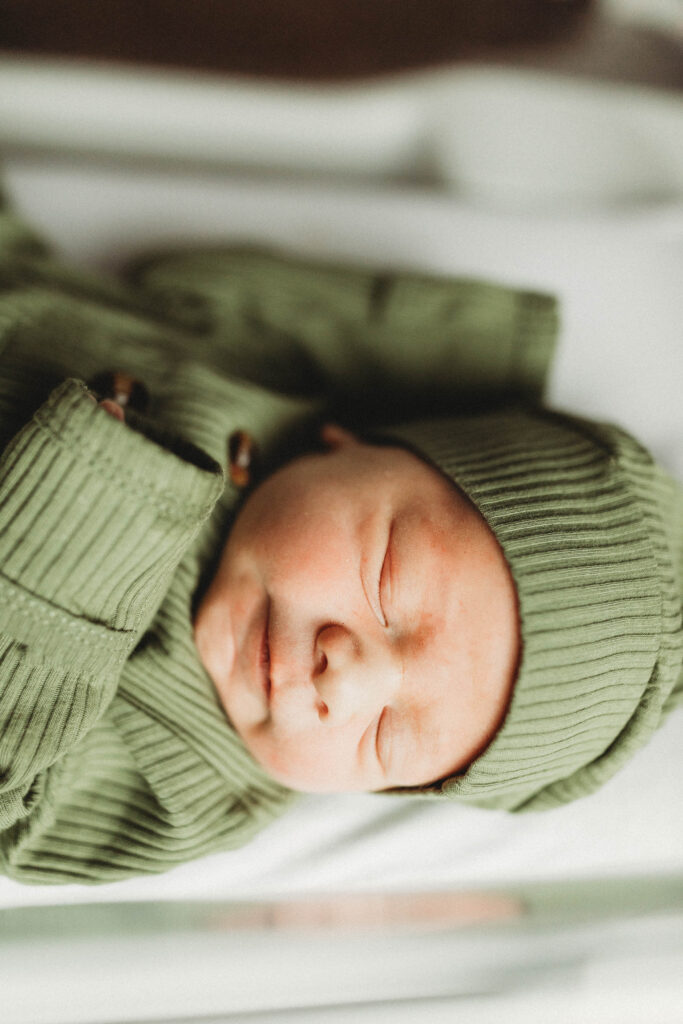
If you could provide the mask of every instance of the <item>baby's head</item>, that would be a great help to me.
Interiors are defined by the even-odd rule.
[[[681,635],[672,618],[662,627],[661,607],[674,553],[663,572],[655,554],[667,529],[642,506],[642,478],[655,471],[643,450],[621,432],[548,414],[514,411],[408,426],[375,445],[332,425],[323,429],[324,449],[295,459],[262,482],[243,504],[196,617],[195,636],[199,652],[229,719],[250,751],[272,777],[293,788],[308,791],[411,789],[443,793],[488,806],[514,807],[558,803],[596,788],[655,727],[680,667]],[[668,501],[676,486],[657,473]]]
[[[404,448],[367,444],[336,426],[322,431],[327,451],[298,458],[268,478],[247,500],[228,539],[217,573],[195,619],[197,645],[230,719],[252,754],[273,777],[294,789],[352,791],[424,785],[460,770],[487,746],[506,711],[518,656],[519,641],[515,588],[500,547],[479,512],[443,474]]]

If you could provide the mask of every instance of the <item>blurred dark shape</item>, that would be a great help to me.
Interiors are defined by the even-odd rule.
[[[143,412],[147,409],[149,402],[149,396],[146,386],[140,381],[125,372],[117,371],[105,371],[98,374],[88,382],[88,386],[100,398],[114,400],[120,407],[128,407],[139,412]]]
[[[209,71],[288,78],[335,79],[369,75],[495,55],[505,48],[567,41],[581,28],[594,0],[250,0],[60,0],[4,0],[0,6],[0,50],[198,69]]]

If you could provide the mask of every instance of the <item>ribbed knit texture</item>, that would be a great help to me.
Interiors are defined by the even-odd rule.
[[[577,798],[600,786],[648,739],[672,704],[683,697],[683,634],[681,612],[683,589],[683,490],[659,468],[641,446],[620,429],[549,412],[511,409],[485,415],[409,425],[396,434],[433,460],[473,500],[498,539],[514,577],[519,603],[522,651],[511,703],[501,729],[485,752],[465,772],[429,789],[465,802],[493,808],[540,809]]]
[[[210,852],[239,846],[288,805],[293,795],[265,775],[230,726],[196,652],[192,634],[193,600],[221,549],[239,495],[224,479],[227,439],[236,428],[249,430],[266,459],[285,434],[304,428],[320,413],[321,401],[279,396],[258,382],[294,393],[314,393],[318,385],[340,397],[348,387],[359,420],[410,393],[424,412],[438,391],[457,400],[539,395],[552,350],[556,319],[554,300],[493,285],[310,266],[256,253],[209,253],[158,260],[137,268],[130,286],[68,269],[52,258],[21,222],[0,212],[0,482],[0,871],[26,882],[99,882],[161,870]],[[110,368],[138,375],[150,390],[150,409],[122,425],[95,405],[82,382]]]

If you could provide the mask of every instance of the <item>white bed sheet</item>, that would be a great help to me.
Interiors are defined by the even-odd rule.
[[[619,421],[641,438],[683,480],[683,358],[679,335],[683,311],[682,268],[683,205],[677,203],[574,218],[533,217],[473,209],[449,197],[408,189],[344,188],[298,183],[258,182],[223,174],[174,174],[10,156],[5,162],[8,186],[20,209],[58,243],[67,258],[110,269],[134,253],[168,244],[255,241],[312,256],[457,274],[473,274],[554,291],[561,298],[564,324],[550,388],[551,403],[588,415]],[[305,797],[291,813],[271,825],[244,850],[208,857],[160,876],[96,887],[23,887],[0,877],[0,905],[154,899],[254,899],[313,892],[453,888],[531,880],[683,872],[683,826],[680,815],[683,768],[683,712],[676,712],[646,747],[599,793],[550,812],[522,816],[378,796]]]

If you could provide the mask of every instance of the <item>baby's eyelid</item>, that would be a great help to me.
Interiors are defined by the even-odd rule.
[[[392,568],[391,549],[391,535],[392,531],[390,531],[384,558],[380,571],[378,585],[378,606],[382,616],[384,628],[388,625],[388,617],[386,609],[386,605],[390,602],[391,590],[391,572]]]
[[[375,751],[379,764],[383,771],[386,771],[380,752],[380,734],[382,727],[382,723],[388,708],[384,707],[379,716],[375,733]]]

